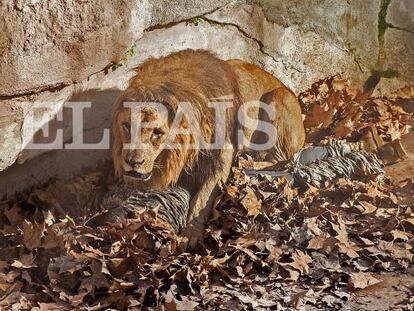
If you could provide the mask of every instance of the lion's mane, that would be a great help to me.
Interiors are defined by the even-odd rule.
[[[166,105],[168,110],[175,112],[180,102],[187,102],[191,104],[198,120],[202,136],[207,142],[211,142],[215,129],[215,121],[214,110],[208,107],[208,100],[228,96],[233,96],[233,109],[228,109],[227,133],[234,141],[234,123],[236,107],[240,105],[240,94],[236,77],[230,65],[207,51],[184,50],[162,58],[151,58],[135,69],[135,76],[129,81],[129,86],[113,106],[112,143],[112,153],[116,176],[120,178],[123,174],[121,160],[122,142],[120,128],[117,116],[123,108],[124,101],[151,102],[158,102]],[[165,187],[176,184],[183,170],[189,172],[197,164],[197,172],[209,172],[210,168],[200,168],[205,161],[199,161],[200,150],[187,148],[190,142],[188,135],[177,136],[181,149],[165,149],[160,153],[159,162],[165,166],[161,169],[154,168],[153,175],[150,182],[154,188]],[[209,150],[202,150],[203,156],[209,156]],[[210,163],[205,165],[215,165],[220,163]],[[215,158],[214,154],[210,154],[211,158]]]

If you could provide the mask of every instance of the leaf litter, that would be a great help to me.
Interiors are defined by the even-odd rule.
[[[259,165],[246,155],[241,155],[233,171],[233,178],[222,190],[205,232],[201,248],[195,253],[185,252],[185,241],[157,216],[157,210],[148,210],[133,219],[95,227],[88,226],[88,220],[104,212],[100,205],[103,195],[108,192],[108,173],[97,172],[83,176],[69,183],[55,182],[1,203],[0,216],[0,308],[10,310],[107,310],[280,310],[299,309],[309,306],[319,309],[339,309],[348,301],[352,301],[359,291],[383,282],[380,276],[383,272],[410,273],[414,254],[414,185],[412,177],[398,184],[387,178],[379,180],[373,176],[361,176],[353,180],[341,179],[327,181],[320,189],[308,185],[300,189],[292,187],[286,178],[252,177],[244,175],[244,169]],[[387,97],[365,99],[338,75],[316,83],[299,97],[303,108],[309,145],[330,138],[342,138],[355,142],[361,129],[374,124],[385,140],[395,139],[408,132],[411,114],[401,107],[414,100],[414,87],[406,87]],[[408,300],[399,307],[412,311],[414,301]]]

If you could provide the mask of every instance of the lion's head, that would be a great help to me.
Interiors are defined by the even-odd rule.
[[[236,78],[228,65],[208,52],[196,53],[188,49],[160,59],[150,59],[136,69],[136,74],[131,80],[128,88],[113,106],[112,133],[113,139],[112,152],[116,176],[123,179],[127,183],[131,183],[144,188],[161,188],[175,184],[183,170],[190,171],[200,151],[189,146],[196,140],[192,135],[181,134],[173,135],[173,143],[178,144],[179,148],[166,148],[171,141],[167,139],[172,125],[179,105],[184,102],[189,103],[193,109],[195,120],[190,120],[198,123],[201,135],[205,141],[210,141],[214,132],[214,112],[208,106],[209,99],[223,96],[234,95],[237,91]],[[179,122],[178,127],[185,130],[191,125],[189,120],[184,116]],[[140,102],[140,114],[130,108],[126,102]],[[166,114],[153,107],[154,103],[162,105],[166,110]],[[136,127],[137,124],[146,124],[145,127]],[[142,135],[131,135],[138,132]],[[152,122],[148,128],[148,122]]]
[[[116,159],[116,170],[118,175],[123,174],[127,179],[147,181],[151,178],[155,168],[162,168],[161,163],[157,163],[163,150],[162,146],[164,145],[169,129],[169,122],[162,122],[160,114],[157,110],[148,107],[141,110],[141,116],[133,116],[130,109],[127,108],[118,110],[114,124],[114,130],[117,134],[114,137],[114,146],[119,147],[115,149],[114,159]],[[133,136],[133,130],[134,122],[138,125],[141,123],[154,123],[153,127],[143,128],[140,131],[141,137]],[[154,124],[159,122],[159,127]],[[127,147],[128,143],[131,146]]]
[[[114,112],[113,119],[113,144],[112,151],[116,175],[121,178],[127,183],[136,185],[142,188],[162,188],[176,183],[180,174],[183,169],[189,169],[193,160],[197,154],[197,150],[187,148],[194,139],[191,135],[176,135],[172,142],[180,146],[176,149],[170,149],[170,140],[171,126],[173,122],[174,112],[170,104],[161,100],[159,101],[167,110],[168,115],[163,114],[160,110],[153,106],[153,102],[149,103],[140,107],[139,113],[132,108],[124,107],[121,103]],[[127,102],[143,102],[143,97],[139,96],[127,97]],[[187,120],[183,118],[179,125],[181,129],[185,129],[189,126]]]

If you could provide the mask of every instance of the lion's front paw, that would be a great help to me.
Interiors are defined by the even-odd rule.
[[[204,226],[199,226],[189,225],[191,226],[187,226],[182,232],[181,235],[187,238],[186,247],[185,247],[187,251],[196,251],[200,245],[203,239],[204,233]]]

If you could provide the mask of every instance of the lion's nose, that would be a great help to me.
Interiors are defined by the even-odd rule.
[[[139,166],[143,164],[144,164],[145,160],[134,159],[133,157],[128,157],[127,160],[128,164],[133,167],[135,166]]]

